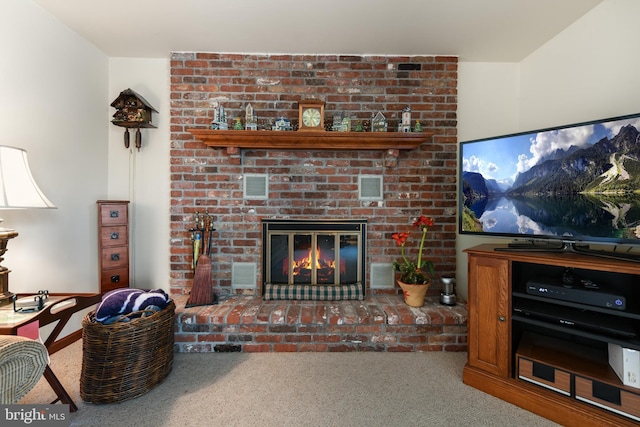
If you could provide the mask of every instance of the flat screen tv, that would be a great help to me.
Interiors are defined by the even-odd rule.
[[[640,247],[640,114],[635,114],[460,143],[459,212],[459,233],[466,234],[506,237],[514,239],[507,249],[588,251],[595,255],[637,260],[638,254],[632,249]],[[598,244],[599,249],[589,251],[589,243]]]

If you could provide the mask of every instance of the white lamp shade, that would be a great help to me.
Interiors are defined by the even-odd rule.
[[[26,151],[19,148],[7,146],[0,146],[0,209],[41,208],[55,208],[55,205],[49,201],[39,188],[32,176],[28,163]]]

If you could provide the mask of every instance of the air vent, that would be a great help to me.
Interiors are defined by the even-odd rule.
[[[412,71],[416,71],[421,70],[421,64],[415,63],[402,63],[398,65],[398,70],[403,71],[408,71],[408,70]]]
[[[383,198],[382,185],[383,187],[383,177],[378,175],[359,175],[359,200],[382,200]]]
[[[371,263],[370,272],[370,289],[393,289],[395,286],[394,274],[393,267],[393,263]]]
[[[257,279],[256,275],[257,269],[257,264],[249,262],[236,262],[232,264],[232,281],[231,285],[232,289],[257,289]]]
[[[244,177],[244,199],[268,199],[268,176],[265,174],[246,174]]]

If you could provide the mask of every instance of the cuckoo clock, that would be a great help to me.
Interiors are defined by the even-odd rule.
[[[124,144],[127,149],[130,145],[129,128],[136,128],[135,145],[139,152],[142,144],[140,128],[157,128],[152,123],[152,112],[158,112],[140,95],[131,89],[127,89],[119,94],[119,95],[110,105],[116,109],[112,122],[115,126],[125,127]]]

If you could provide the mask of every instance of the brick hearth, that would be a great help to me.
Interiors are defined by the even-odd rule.
[[[466,305],[461,304],[451,307],[440,305],[437,297],[428,297],[424,306],[420,308],[407,307],[400,295],[369,296],[362,301],[263,301],[261,297],[251,296],[230,296],[216,305],[184,308],[188,296],[175,296],[176,310],[176,351],[184,352],[240,351],[247,352],[306,352],[378,351],[401,352],[426,351],[467,351],[467,314]]]

